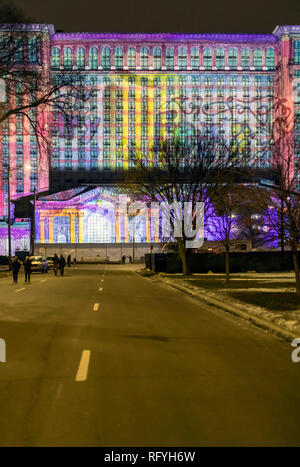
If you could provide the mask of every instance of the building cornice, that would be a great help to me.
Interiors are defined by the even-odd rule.
[[[273,35],[280,37],[283,35],[298,34],[300,34],[300,25],[285,25],[283,26],[277,26],[273,32]]]
[[[194,41],[210,42],[244,43],[277,43],[277,37],[271,34],[214,34],[206,33],[200,34],[184,33],[144,33],[56,33],[52,38],[53,41],[79,40],[98,41],[122,41],[145,42],[177,42]]]

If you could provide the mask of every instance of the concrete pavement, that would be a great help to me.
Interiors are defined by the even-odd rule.
[[[292,362],[290,345],[238,318],[223,313],[176,291],[135,274],[135,265],[79,265],[66,270],[65,278],[55,277],[51,271],[48,275],[33,274],[31,285],[25,285],[22,279],[16,286],[7,278],[0,279],[0,338],[5,339],[7,347],[7,363],[0,363],[0,446],[177,446],[300,445],[300,365]]]

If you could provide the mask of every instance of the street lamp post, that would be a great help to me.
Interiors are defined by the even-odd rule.
[[[11,269],[11,189],[10,185],[11,179],[11,170],[9,166],[8,168],[8,253],[9,265],[9,269]]]
[[[133,264],[135,261],[135,218],[136,214],[135,215],[134,214],[132,218],[133,224]]]
[[[136,212],[131,215],[132,219],[132,232],[133,236],[132,247],[132,261],[134,264],[135,258],[135,218],[138,214],[139,215],[140,210],[139,208]],[[131,203],[131,199],[129,196],[127,199],[127,202]]]
[[[34,188],[33,208],[33,212],[31,222],[31,256],[34,256],[35,242],[35,219],[36,201],[36,188]]]

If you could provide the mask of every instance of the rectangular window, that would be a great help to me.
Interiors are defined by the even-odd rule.
[[[300,40],[295,40],[294,43],[294,63],[296,64],[300,64]]]

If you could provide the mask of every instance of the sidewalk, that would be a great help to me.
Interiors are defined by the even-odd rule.
[[[195,274],[184,279],[181,274],[148,274],[152,279],[160,281],[206,303],[251,321],[255,324],[281,336],[285,339],[290,341],[300,336],[300,299],[295,295],[294,272],[270,273],[254,273],[232,274],[230,284],[225,286],[225,274]],[[141,274],[147,275],[146,271]]]

